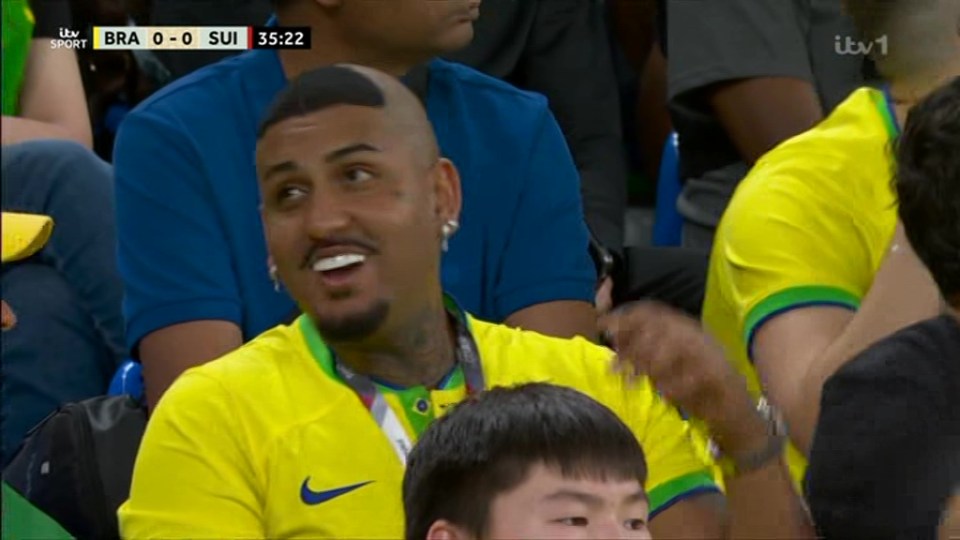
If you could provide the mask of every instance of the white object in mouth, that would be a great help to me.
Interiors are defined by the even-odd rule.
[[[353,265],[363,263],[366,257],[364,255],[348,253],[320,259],[314,263],[312,270],[322,272],[344,268]]]

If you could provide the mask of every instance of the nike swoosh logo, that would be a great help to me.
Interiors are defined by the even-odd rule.
[[[301,498],[304,503],[308,505],[317,505],[331,500],[353,491],[373,482],[371,481],[364,482],[352,485],[324,491],[314,491],[310,489],[308,485],[310,477],[306,477],[301,487]]]

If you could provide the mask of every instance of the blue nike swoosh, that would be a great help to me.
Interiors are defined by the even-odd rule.
[[[317,505],[331,500],[369,484],[373,481],[364,482],[352,485],[324,491],[312,491],[308,485],[310,477],[306,477],[301,487],[301,498],[304,503],[308,505]]]

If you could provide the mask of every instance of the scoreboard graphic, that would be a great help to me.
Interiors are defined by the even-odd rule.
[[[97,50],[236,50],[259,49],[309,49],[311,40],[310,27],[247,27],[241,26],[219,27],[182,27],[178,26],[160,27],[147,27],[124,26],[120,27],[92,27],[92,49]]]

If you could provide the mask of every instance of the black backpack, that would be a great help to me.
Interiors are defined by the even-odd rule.
[[[62,406],[29,432],[17,454],[3,472],[3,481],[37,509],[43,512],[77,539],[120,539],[117,510],[129,495],[135,459],[147,422],[147,408],[127,395],[97,397]]]

